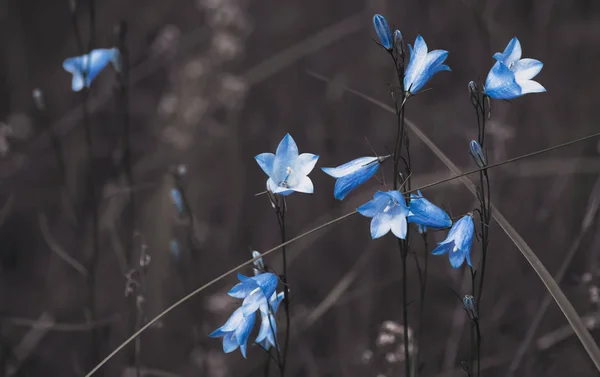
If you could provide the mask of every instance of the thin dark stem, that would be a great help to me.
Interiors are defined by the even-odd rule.
[[[280,373],[282,377],[285,375],[285,370],[287,362],[287,358],[289,347],[291,324],[291,316],[289,302],[289,289],[287,277],[287,251],[285,245],[282,248],[282,273],[281,277],[284,287],[284,305],[286,320],[286,331],[283,350],[279,366],[280,368]],[[280,201],[279,201],[275,208],[280,229],[282,244],[286,242],[286,233],[285,218],[286,208],[285,197],[279,196]]]
[[[481,343],[482,345],[481,337],[481,333],[480,329],[479,320],[478,319],[474,319],[475,328],[476,332],[477,353],[477,374],[475,374],[479,377],[481,368],[480,366],[481,364]]]
[[[424,308],[426,293],[426,288],[428,269],[428,244],[427,233],[423,231],[422,236],[424,243],[424,264],[423,275],[420,274],[420,293],[419,322],[419,326],[417,335],[416,346],[416,350],[417,352],[415,362],[416,370],[418,371],[420,364],[421,348],[420,348],[424,322],[423,318]]]

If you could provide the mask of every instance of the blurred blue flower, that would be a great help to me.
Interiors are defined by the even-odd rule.
[[[297,146],[290,134],[286,134],[279,144],[275,155],[271,153],[263,153],[255,156],[256,161],[262,169],[269,177],[267,181],[267,188],[270,192],[282,195],[288,195],[295,191],[306,193],[313,193],[314,189],[312,181],[307,176],[313,169],[319,157],[320,156],[308,153],[304,153],[299,155]]]
[[[337,178],[334,188],[334,197],[339,200],[343,200],[351,191],[371,178],[377,171],[380,165],[388,156],[382,157],[362,157],[349,162],[334,168],[321,168],[324,172],[332,177]]]
[[[170,249],[171,253],[175,260],[179,260],[181,255],[181,252],[178,241],[174,239],[173,238],[170,242]]]
[[[247,277],[241,274],[238,274],[239,283],[231,289],[228,293],[231,297],[244,299],[242,306],[242,308],[244,315],[249,315],[259,309],[264,314],[268,314],[268,300],[275,290],[278,283],[278,279],[276,275],[272,273],[263,273],[252,277]]]
[[[458,268],[463,264],[465,259],[466,259],[469,266],[472,266],[471,262],[470,253],[474,231],[474,223],[471,213],[463,217],[454,223],[445,240],[438,244],[438,246],[433,250],[432,254],[437,255],[442,255],[448,252],[450,263],[454,268]]]
[[[508,44],[503,53],[497,53],[493,55],[497,61],[490,71],[486,79],[484,92],[488,96],[495,99],[513,99],[529,93],[534,93],[545,92],[546,90],[542,85],[537,82],[532,80],[541,70],[543,66],[542,62],[538,60],[529,58],[521,59],[522,53],[522,49],[519,40],[515,37]]]
[[[479,168],[484,168],[487,164],[486,158],[480,145],[477,141],[473,140],[470,143],[470,153],[474,160],[476,164]]]
[[[185,207],[182,194],[181,193],[177,188],[173,188],[171,191],[171,197],[174,204],[177,210],[180,215],[184,213],[185,211]]]
[[[110,49],[96,49],[87,54],[81,56],[68,58],[63,63],[63,68],[68,72],[73,73],[72,86],[72,91],[78,91],[82,90],[84,86],[89,88],[92,82],[105,67],[111,62],[114,68],[118,73],[120,70],[120,54],[118,48],[112,48]]]
[[[361,215],[372,218],[370,229],[372,238],[375,239],[381,237],[386,234],[391,230],[394,235],[401,239],[405,239],[407,230],[407,217],[409,210],[405,203],[405,201],[400,192],[392,190],[387,192],[378,192],[374,194],[374,199],[366,203],[357,209]]]
[[[450,227],[452,224],[452,220],[446,212],[432,203],[423,196],[420,190],[415,194],[411,194],[411,199],[409,203],[409,209],[410,211],[407,217],[408,222],[418,224],[419,232],[423,233],[427,231],[427,227],[438,229],[442,229]]]
[[[233,312],[233,313],[223,326],[212,332],[209,336],[215,338],[223,337],[223,349],[226,354],[234,351],[239,347],[244,358],[246,358],[247,341],[255,321],[255,313],[244,314],[242,306]]]
[[[383,47],[388,50],[392,50],[393,46],[392,45],[392,35],[390,29],[386,20],[382,15],[376,14],[373,18],[373,24],[376,32]]]
[[[277,346],[276,337],[277,329],[275,317],[281,301],[285,297],[283,292],[278,293],[274,292],[269,301],[270,310],[268,315],[261,314],[262,318],[258,335],[255,341],[258,343],[266,350]]]
[[[404,76],[404,90],[413,94],[419,91],[435,73],[442,71],[452,71],[449,67],[443,63],[448,56],[448,52],[444,50],[434,50],[428,53],[428,48],[423,38],[419,34],[415,41],[414,49],[409,44],[410,56],[410,60]]]

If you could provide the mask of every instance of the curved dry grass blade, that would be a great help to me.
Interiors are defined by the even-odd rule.
[[[88,276],[88,272],[86,268],[76,260],[69,255],[55,242],[50,232],[45,214],[41,213],[39,215],[39,225],[43,236],[49,248],[68,264],[76,270],[85,277]]]
[[[541,261],[529,246],[519,234],[499,211],[496,207],[492,205],[492,216],[517,247],[542,281],[563,313],[598,370],[600,372],[600,349],[591,336],[580,317],[577,313],[572,305]],[[406,119],[406,124],[415,135],[429,147],[432,151],[446,166],[450,170],[456,175],[461,175],[462,173],[458,168],[437,146],[437,145],[422,132],[414,122]],[[393,108],[373,98],[346,87],[346,90],[389,112],[395,113]],[[476,186],[470,180],[463,176],[458,178],[476,198]],[[329,79],[320,77],[323,80],[329,81]]]

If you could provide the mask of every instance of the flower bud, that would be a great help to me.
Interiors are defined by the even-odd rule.
[[[392,44],[392,36],[387,22],[383,16],[376,14],[373,18],[373,25],[383,47],[388,51],[392,50],[393,45]]]
[[[487,165],[487,161],[480,145],[477,141],[473,140],[470,143],[470,153],[472,156],[476,164],[479,168],[483,168]]]
[[[478,107],[479,101],[478,90],[477,85],[474,81],[470,81],[468,85],[470,96],[471,101],[473,105],[473,106]]]
[[[475,299],[473,296],[469,295],[465,295],[463,299],[463,306],[469,317],[473,321],[478,319],[477,313],[475,307]]]
[[[403,37],[401,32],[399,31],[401,30],[395,30],[393,34],[393,36],[394,46],[398,54],[402,54],[403,52],[403,45],[402,47],[403,41]]]
[[[264,263],[262,258],[258,258],[260,259],[256,259],[253,263],[254,267],[253,269],[254,273],[255,276],[261,273],[265,272],[265,268]],[[252,251],[252,257],[255,258],[259,256],[260,256],[260,252],[256,251]]]

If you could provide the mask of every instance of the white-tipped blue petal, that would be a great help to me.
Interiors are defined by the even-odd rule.
[[[445,70],[451,70],[447,65],[442,64],[447,58],[448,52],[443,50],[435,50],[428,53],[427,46],[423,38],[420,35],[416,38],[414,52],[411,48],[411,57],[404,76],[404,89],[411,93],[415,93],[419,91],[435,73]]]
[[[239,346],[239,344],[236,339],[234,333],[227,333],[223,338],[223,351],[226,353],[230,353],[236,350]]]
[[[360,206],[357,210],[360,214],[366,217],[373,217],[384,209],[388,200],[388,196],[382,192],[378,192],[374,194],[374,199]]]
[[[268,313],[268,304],[266,298],[259,287],[256,287],[244,300],[241,308],[243,312],[244,316],[250,315],[260,309],[262,313]]]
[[[247,297],[254,290],[259,286],[254,283],[250,283],[243,282],[236,284],[228,293],[228,295],[234,298],[242,299]]]
[[[371,222],[370,229],[372,239],[380,238],[386,234],[391,230],[392,216],[389,214],[380,212],[374,216]]]
[[[531,80],[527,80],[519,81],[521,80],[517,81],[517,82],[521,88],[521,93],[522,95],[532,93],[537,93],[546,92],[546,90],[542,85],[535,81]]]
[[[301,176],[303,177],[299,177],[298,181],[293,183],[295,184],[289,186],[290,189],[297,192],[312,194],[314,191],[314,186],[311,180],[308,176]]]
[[[378,161],[378,157],[361,157],[334,168],[321,168],[324,172],[334,178],[340,178],[349,174],[351,174],[361,169],[363,169]]]
[[[492,98],[499,99],[510,99],[515,98],[521,95],[521,88],[517,83],[513,72],[505,65],[499,61],[494,64],[487,77],[484,90],[486,95]]]
[[[343,200],[350,192],[360,185],[364,183],[372,177],[376,173],[378,169],[380,164],[376,161],[367,165],[367,166],[345,176],[338,178],[335,184],[334,189],[334,197],[339,200]]]
[[[275,291],[269,300],[269,304],[271,307],[271,311],[275,314],[278,310],[279,306],[281,302],[284,298],[284,292],[276,293],[275,294]]]
[[[260,344],[263,348],[267,350],[271,347],[276,347],[275,339],[277,328],[276,322],[274,317],[270,314],[267,316],[262,316],[261,324],[259,329],[259,333],[255,341]]]
[[[407,228],[407,221],[406,216],[393,216],[391,223],[391,230],[392,232],[397,238],[404,239],[406,238]]]
[[[470,253],[470,251],[474,234],[474,223],[472,218],[469,214],[460,219],[457,223],[457,233],[455,237],[457,241],[458,247],[463,253]]]
[[[226,332],[230,332],[234,331],[243,323],[244,319],[243,311],[239,308],[238,307],[231,315],[222,327],[221,327],[216,331]]]
[[[534,78],[541,71],[543,67],[543,63],[541,61],[534,59],[526,58],[520,60],[515,63],[511,69],[514,73],[517,81],[526,80],[530,80]]]
[[[253,312],[252,314],[243,316],[243,319],[239,325],[235,330],[235,336],[239,344],[242,345],[246,344],[250,334],[253,328],[255,320],[255,315]]]
[[[517,62],[521,58],[522,54],[522,50],[521,45],[518,39],[515,36],[508,44],[503,53],[498,53],[494,54],[494,58],[509,67]]]
[[[454,242],[451,240],[447,243],[440,243],[432,252],[433,255],[442,255],[449,252],[453,250],[454,246]]]
[[[308,175],[314,168],[320,156],[314,154],[308,153],[304,153],[299,155],[296,161],[295,168],[297,174],[304,175]]]
[[[285,181],[295,166],[295,162],[299,155],[297,145],[289,133],[284,136],[284,137],[279,144],[276,151],[276,156],[274,161],[272,174],[270,177],[277,183]]]
[[[273,168],[275,159],[275,155],[271,153],[262,153],[256,156],[255,155],[255,159],[258,164],[265,173],[270,177],[273,173]]]
[[[388,50],[392,50],[392,36],[388,24],[386,20],[382,15],[376,14],[373,18],[373,22],[374,28],[376,32],[383,47]]]

